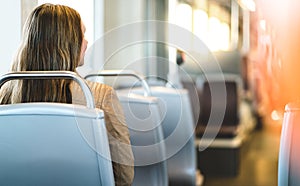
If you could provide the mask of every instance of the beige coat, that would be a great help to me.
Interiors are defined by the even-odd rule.
[[[107,85],[88,81],[88,84],[94,96],[95,104],[96,107],[101,109],[104,111],[106,127],[108,132],[108,136],[110,148],[113,164],[113,168],[115,180],[116,185],[131,185],[134,175],[134,163],[132,151],[130,144],[130,140],[129,133],[125,120],[124,114],[121,106],[117,96],[113,88]],[[73,104],[86,104],[83,93],[81,89],[77,83],[73,83],[71,88]]]

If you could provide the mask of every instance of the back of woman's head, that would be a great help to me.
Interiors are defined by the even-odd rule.
[[[22,42],[12,67],[12,71],[45,71],[58,70],[75,71],[76,68],[80,60],[80,51],[84,35],[82,28],[81,18],[78,12],[68,6],[49,4],[44,4],[35,8],[28,17],[23,29],[23,33]],[[72,101],[70,89],[70,80],[23,80],[18,82],[14,88],[12,96],[12,102],[34,102],[39,101],[62,102],[70,102]]]
[[[64,70],[75,71],[75,69],[78,65],[80,58],[80,53],[83,36],[81,25],[81,19],[79,13],[73,9],[67,6],[50,4],[44,4],[37,7],[29,16],[23,30],[23,39],[16,62],[17,64],[17,70]]]

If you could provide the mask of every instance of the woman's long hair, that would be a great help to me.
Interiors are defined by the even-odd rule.
[[[81,24],[81,18],[78,12],[71,8],[63,5],[43,4],[34,9],[34,10],[29,16],[24,26],[23,33],[22,42],[12,66],[12,71],[46,71],[59,70],[74,71],[80,60],[80,55],[82,42],[84,35]],[[72,103],[72,97],[70,87],[71,80],[20,80],[9,84],[13,85],[11,92],[11,103],[30,102],[38,102],[42,101],[51,102],[57,102]]]

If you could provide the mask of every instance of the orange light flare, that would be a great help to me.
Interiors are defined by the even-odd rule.
[[[262,100],[259,104],[259,107],[266,108],[264,111],[268,113],[268,117],[276,118],[276,120],[282,120],[282,115],[285,105],[291,102],[295,102],[300,100],[300,52],[299,48],[300,44],[300,18],[300,12],[298,9],[300,6],[300,1],[294,0],[256,0],[256,11],[253,13],[255,18],[255,24],[257,28],[250,30],[254,32],[255,41],[252,37],[251,41],[254,41],[251,45],[250,58],[252,57],[256,63],[252,65],[259,73],[258,79],[263,86],[256,88]]]

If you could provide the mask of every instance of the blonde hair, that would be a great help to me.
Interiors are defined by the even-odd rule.
[[[44,71],[59,70],[74,71],[78,65],[80,58],[81,47],[84,35],[82,29],[81,17],[77,11],[67,6],[61,5],[56,5],[47,3],[39,6],[34,9],[28,17],[24,27],[22,41],[16,57],[12,65],[11,71]],[[11,103],[28,102],[37,102],[41,101],[54,102],[63,102],[72,103],[72,97],[70,89],[70,80],[19,80],[14,82],[9,83],[10,88],[4,88],[3,91],[12,91],[7,93],[11,98]],[[4,101],[8,99],[0,99]]]

